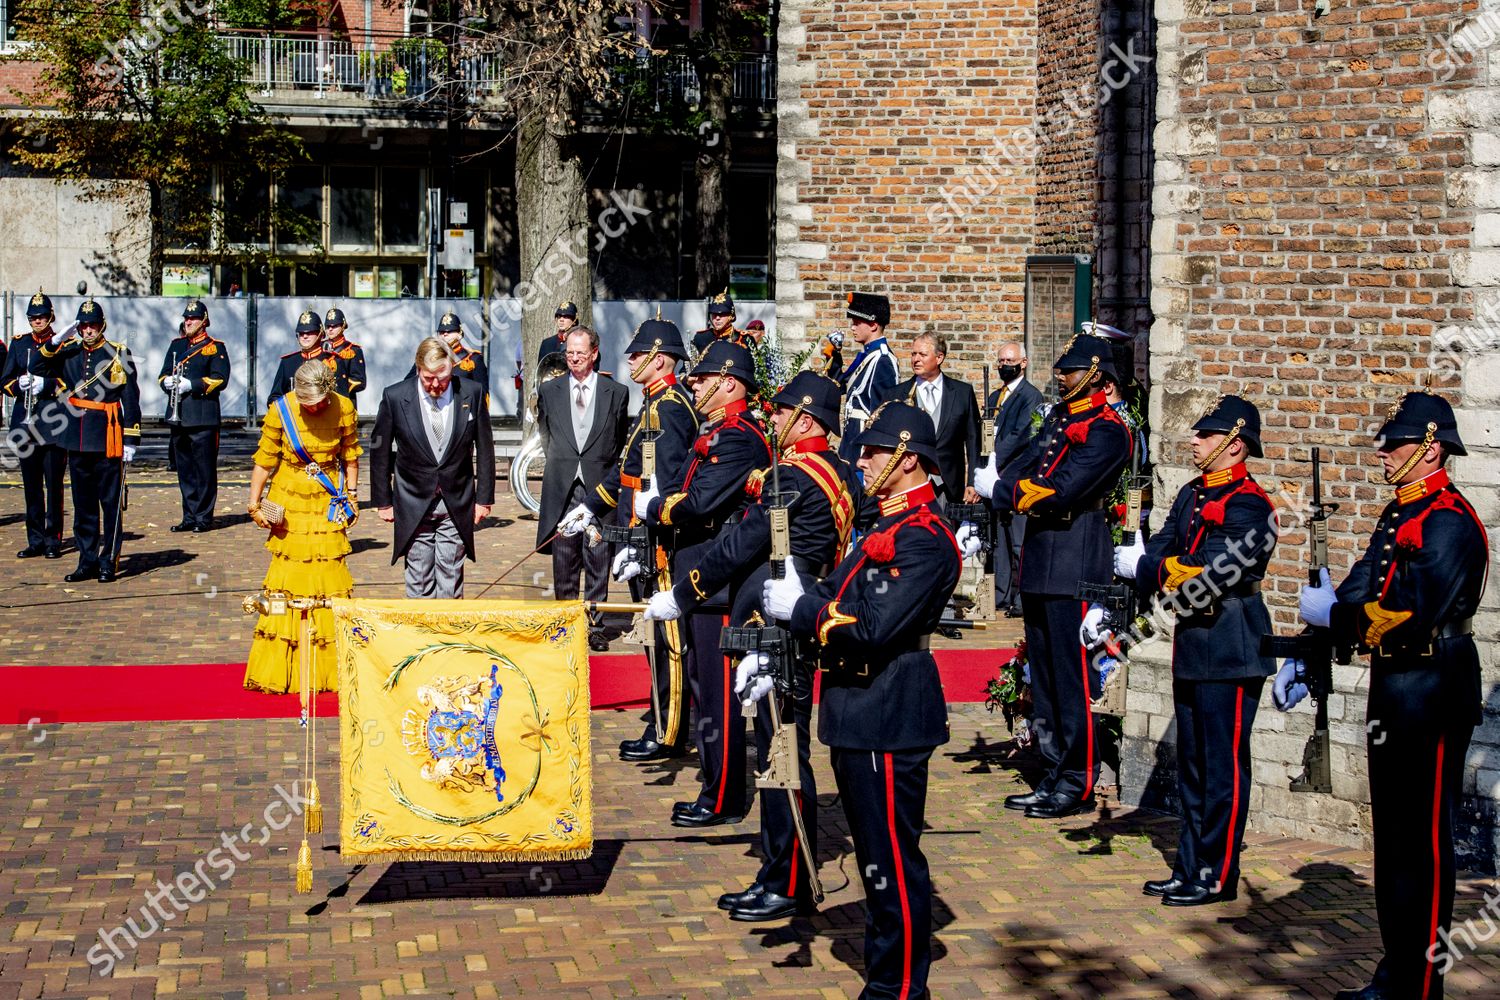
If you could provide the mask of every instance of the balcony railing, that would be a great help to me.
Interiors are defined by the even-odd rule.
[[[338,93],[361,95],[368,99],[423,101],[436,96],[447,77],[447,51],[438,41],[420,37],[402,38],[381,49],[369,49],[346,40],[268,34],[235,33],[218,36],[227,53],[245,66],[245,81],[265,94],[292,91],[321,96]],[[620,89],[642,95],[650,102],[649,110],[659,112],[696,107],[701,100],[701,83],[689,57],[679,54],[620,59],[613,67]],[[771,54],[761,52],[734,63],[732,104],[739,111],[768,114],[775,105],[775,63]],[[467,50],[460,46],[453,60],[456,77],[468,102],[478,102],[500,92],[504,70],[499,54]]]

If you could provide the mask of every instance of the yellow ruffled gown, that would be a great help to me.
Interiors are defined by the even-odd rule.
[[[265,546],[273,557],[263,585],[267,590],[284,590],[298,597],[349,597],[354,583],[344,561],[351,550],[344,525],[328,519],[329,493],[307,474],[287,440],[279,407],[273,404],[267,412],[254,462],[258,466],[275,470],[264,498],[285,507],[285,520],[271,532]],[[277,693],[301,692],[298,644],[300,633],[299,615],[259,616],[243,683],[246,689]],[[348,398],[334,393],[331,403],[317,414],[307,414],[292,400],[290,407],[305,450],[337,484],[340,462],[352,461],[361,454],[355,406]],[[338,679],[332,611],[315,608],[313,615],[312,673],[315,691],[337,691]]]

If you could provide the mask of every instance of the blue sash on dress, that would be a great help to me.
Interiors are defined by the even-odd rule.
[[[280,412],[289,444],[299,460],[305,463],[305,472],[322,486],[331,497],[327,518],[331,522],[348,523],[355,518],[354,506],[345,489],[344,474],[341,467],[339,481],[336,486],[332,480],[310,456],[302,442],[286,396],[282,395],[275,401]]]

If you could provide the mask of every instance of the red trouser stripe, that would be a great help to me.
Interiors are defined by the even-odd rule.
[[[722,813],[727,781],[729,762],[729,741],[730,707],[733,684],[733,672],[730,657],[723,656],[723,714],[721,718],[722,732],[720,737],[723,748],[721,771],[715,809],[715,813]],[[722,618],[723,625],[727,627],[729,623],[729,615],[725,614]]]
[[[905,1000],[909,997],[912,959],[911,919],[905,884],[901,850],[897,837],[894,786],[893,757],[888,753],[883,755],[885,763],[886,805],[890,838],[898,893],[901,901],[903,953],[903,966],[902,983],[899,999]]]
[[[1232,761],[1233,774],[1231,811],[1226,839],[1226,851],[1219,880],[1219,891],[1228,891],[1227,881],[1238,838],[1236,834],[1239,809],[1240,785],[1240,748],[1242,736],[1243,720],[1244,689],[1240,688],[1237,692],[1234,727]]]
[[[797,835],[793,827],[793,840],[790,865],[787,896],[795,899],[797,882],[798,864],[800,851]],[[800,809],[800,790],[792,794],[792,809]]]
[[[1440,736],[1436,752],[1436,762],[1432,814],[1432,892],[1429,947],[1424,953],[1431,956],[1438,940],[1442,878],[1440,833],[1443,786],[1443,771],[1446,735]],[[1425,964],[1422,1000],[1428,1000],[1431,992],[1434,963],[1429,961]]]
[[[1081,671],[1083,702],[1086,720],[1086,757],[1082,798],[1087,799],[1092,795],[1094,778],[1093,773],[1093,765],[1095,749],[1094,744],[1095,737],[1092,716],[1089,676],[1088,651],[1080,642]],[[1081,614],[1086,617],[1088,610],[1088,602],[1082,602],[1081,607]]]

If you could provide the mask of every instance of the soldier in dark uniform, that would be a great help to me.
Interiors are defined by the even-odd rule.
[[[105,318],[101,307],[91,299],[81,305],[77,315],[78,343],[64,344],[70,333],[54,334],[42,353],[56,355],[66,390],[67,423],[62,438],[67,450],[74,511],[74,537],[79,559],[77,569],[63,578],[72,583],[96,577],[100,583],[115,581],[123,531],[124,466],[132,461],[140,438],[141,415],[135,366],[124,343],[104,340]],[[62,400],[50,405],[62,409]]]
[[[771,461],[770,444],[747,402],[758,386],[749,349],[728,340],[717,340],[706,349],[689,375],[697,412],[704,418],[686,468],[677,482],[653,482],[650,490],[634,495],[632,506],[636,516],[653,527],[674,529],[678,580],[698,581],[697,567],[722,529],[739,521],[747,501],[745,486],[751,474]],[[694,592],[700,604],[688,618],[688,671],[697,711],[697,739],[703,782],[696,800],[676,803],[671,823],[684,827],[702,827],[740,821],[746,807],[744,720],[732,698],[734,664],[720,650],[718,638],[729,612],[727,589],[721,587],[711,592],[699,585]]]
[[[184,308],[182,335],[172,341],[164,358],[158,380],[169,399],[165,418],[170,427],[170,445],[179,480],[183,512],[181,522],[168,529],[174,532],[203,532],[211,529],[217,494],[221,392],[231,379],[226,345],[207,334],[210,324],[205,304],[194,298]]]
[[[39,290],[31,299],[26,310],[31,332],[17,334],[10,344],[0,385],[5,394],[16,399],[9,418],[9,439],[19,459],[25,497],[27,546],[17,552],[17,559],[45,555],[49,559],[60,558],[63,509],[63,482],[68,453],[59,445],[62,420],[41,421],[41,410],[61,392],[62,384],[55,359],[42,353],[54,333],[51,325],[55,317],[50,298]]]
[[[860,292],[849,293],[847,313],[853,338],[860,346],[860,350],[848,367],[839,371],[838,379],[845,394],[845,409],[839,451],[846,461],[853,462],[859,457],[858,439],[865,422],[877,406],[888,397],[898,381],[897,364],[885,338],[885,329],[891,317],[889,300],[885,296]],[[832,364],[841,364],[842,354],[836,352]]]
[[[944,693],[928,643],[959,578],[961,558],[956,540],[939,513],[930,477],[936,470],[937,455],[933,423],[921,410],[896,400],[882,405],[871,417],[860,439],[865,492],[879,500],[880,516],[871,529],[823,582],[805,591],[797,573],[765,583],[763,601],[772,618],[788,622],[793,635],[817,647],[823,676],[818,738],[831,748],[831,761],[863,884],[867,909],[865,942],[866,998],[925,997],[931,957],[931,879],[919,841],[923,827],[930,756],[949,737]],[[750,686],[749,698],[765,690],[764,686]]]
[[[347,339],[347,319],[341,309],[329,308],[324,318],[324,350],[335,357],[339,363],[336,372],[335,391],[348,397],[357,404],[357,395],[367,384],[366,361],[362,347]]]
[[[858,516],[861,491],[853,472],[831,447],[826,436],[837,424],[840,389],[830,378],[811,372],[800,372],[774,398],[773,424],[780,453],[779,483],[788,510],[791,560],[805,587],[811,589],[842,556]],[[762,583],[770,577],[771,531],[766,497],[775,479],[768,467],[753,472],[745,487],[753,500],[740,522],[723,532],[694,569],[671,590],[653,595],[646,617],[669,621],[703,606],[704,596],[730,586],[730,620],[737,625],[768,621],[762,602]],[[784,918],[809,903],[809,886],[788,799],[784,794],[760,795],[762,865],[752,885],[743,892],[725,894],[719,904],[736,920],[757,921]],[[812,853],[816,857],[817,791],[811,764],[809,731],[812,706],[811,664],[798,662],[791,704],[782,716],[795,722],[801,787],[797,795]],[[759,770],[766,770],[773,734],[769,712],[757,712],[754,725]]]
[[[577,326],[578,307],[572,301],[563,301],[556,309],[554,315],[556,327],[556,336],[545,338],[541,343],[538,354],[538,379],[541,374],[540,363],[550,355],[565,353],[566,338]]]
[[[674,369],[687,354],[677,325],[657,319],[643,322],[626,349],[630,378],[643,387],[643,401],[617,466],[611,468],[594,492],[562,519],[558,530],[572,536],[619,511],[625,520],[634,524],[633,497],[642,486],[642,444],[648,437],[655,442],[656,465],[652,483],[680,483],[698,427],[698,414],[677,380]],[[620,744],[620,758],[632,761],[653,761],[684,754],[686,745],[688,702],[684,662],[685,646],[677,621],[665,621],[656,626],[654,680],[663,729],[658,733],[653,719],[648,719],[643,736]],[[671,590],[677,569],[674,532],[657,533],[653,552],[645,555],[658,566],[658,589]],[[641,582],[630,578],[633,597],[641,596]]]
[[[455,313],[448,311],[443,314],[438,323],[437,336],[448,346],[454,365],[454,375],[466,381],[476,382],[483,387],[485,406],[489,406],[490,383],[487,365],[482,353],[471,349],[463,343],[463,333],[460,320]],[[405,377],[409,379],[417,376],[416,367],[414,363]]]
[[[1143,600],[1176,592],[1189,581],[1196,580],[1181,596],[1203,594],[1196,606],[1186,603],[1176,622],[1172,654],[1179,794],[1183,819],[1177,856],[1169,878],[1145,882],[1143,892],[1173,906],[1190,906],[1236,899],[1241,850],[1252,785],[1251,733],[1265,679],[1276,672],[1273,658],[1259,654],[1261,636],[1271,634],[1271,620],[1259,590],[1278,536],[1274,508],[1265,491],[1249,476],[1244,459],[1261,457],[1260,417],[1255,405],[1233,395],[1222,397],[1194,426],[1193,460],[1203,474],[1180,489],[1161,530],[1148,542],[1116,547],[1115,567],[1120,578],[1134,580]]]
[[[1334,647],[1367,651],[1370,657],[1367,738],[1373,828],[1375,896],[1384,954],[1368,987],[1338,992],[1338,1000],[1431,1000],[1442,996],[1444,976],[1456,960],[1447,943],[1455,888],[1454,829],[1463,788],[1465,758],[1474,729],[1482,720],[1480,665],[1471,620],[1480,603],[1488,572],[1488,538],[1475,509],[1450,481],[1445,467],[1449,456],[1466,454],[1451,405],[1437,395],[1412,391],[1392,406],[1375,439],[1386,482],[1397,490],[1377,521],[1369,546],[1335,592],[1328,582],[1301,591],[1301,618],[1308,625],[1329,627]],[[1303,665],[1288,660],[1276,688],[1285,689]]]
[[[1091,662],[1081,636],[1087,608],[1075,598],[1080,581],[1108,585],[1113,579],[1113,541],[1104,501],[1131,457],[1131,431],[1107,401],[1107,382],[1117,380],[1111,345],[1097,336],[1075,335],[1055,365],[1062,396],[1025,452],[998,473],[986,466],[977,470],[975,487],[998,510],[1027,514],[1020,583],[1038,745],[1050,769],[1033,792],[1006,798],[1006,805],[1034,818],[1058,818],[1091,809],[1099,765],[1091,700],[1101,694],[1098,671]]]
[[[695,356],[701,356],[708,346],[717,340],[726,340],[748,348],[753,345],[754,341],[747,332],[734,327],[735,308],[727,288],[722,292],[710,298],[706,308],[709,326],[695,333],[692,339],[692,345]]]
[[[298,342],[298,350],[282,356],[267,397],[267,406],[274,404],[279,397],[292,391],[293,378],[297,369],[306,362],[316,360],[321,361],[337,375],[339,368],[339,360],[324,349],[321,324],[318,315],[310,310],[301,312],[295,331]]]

